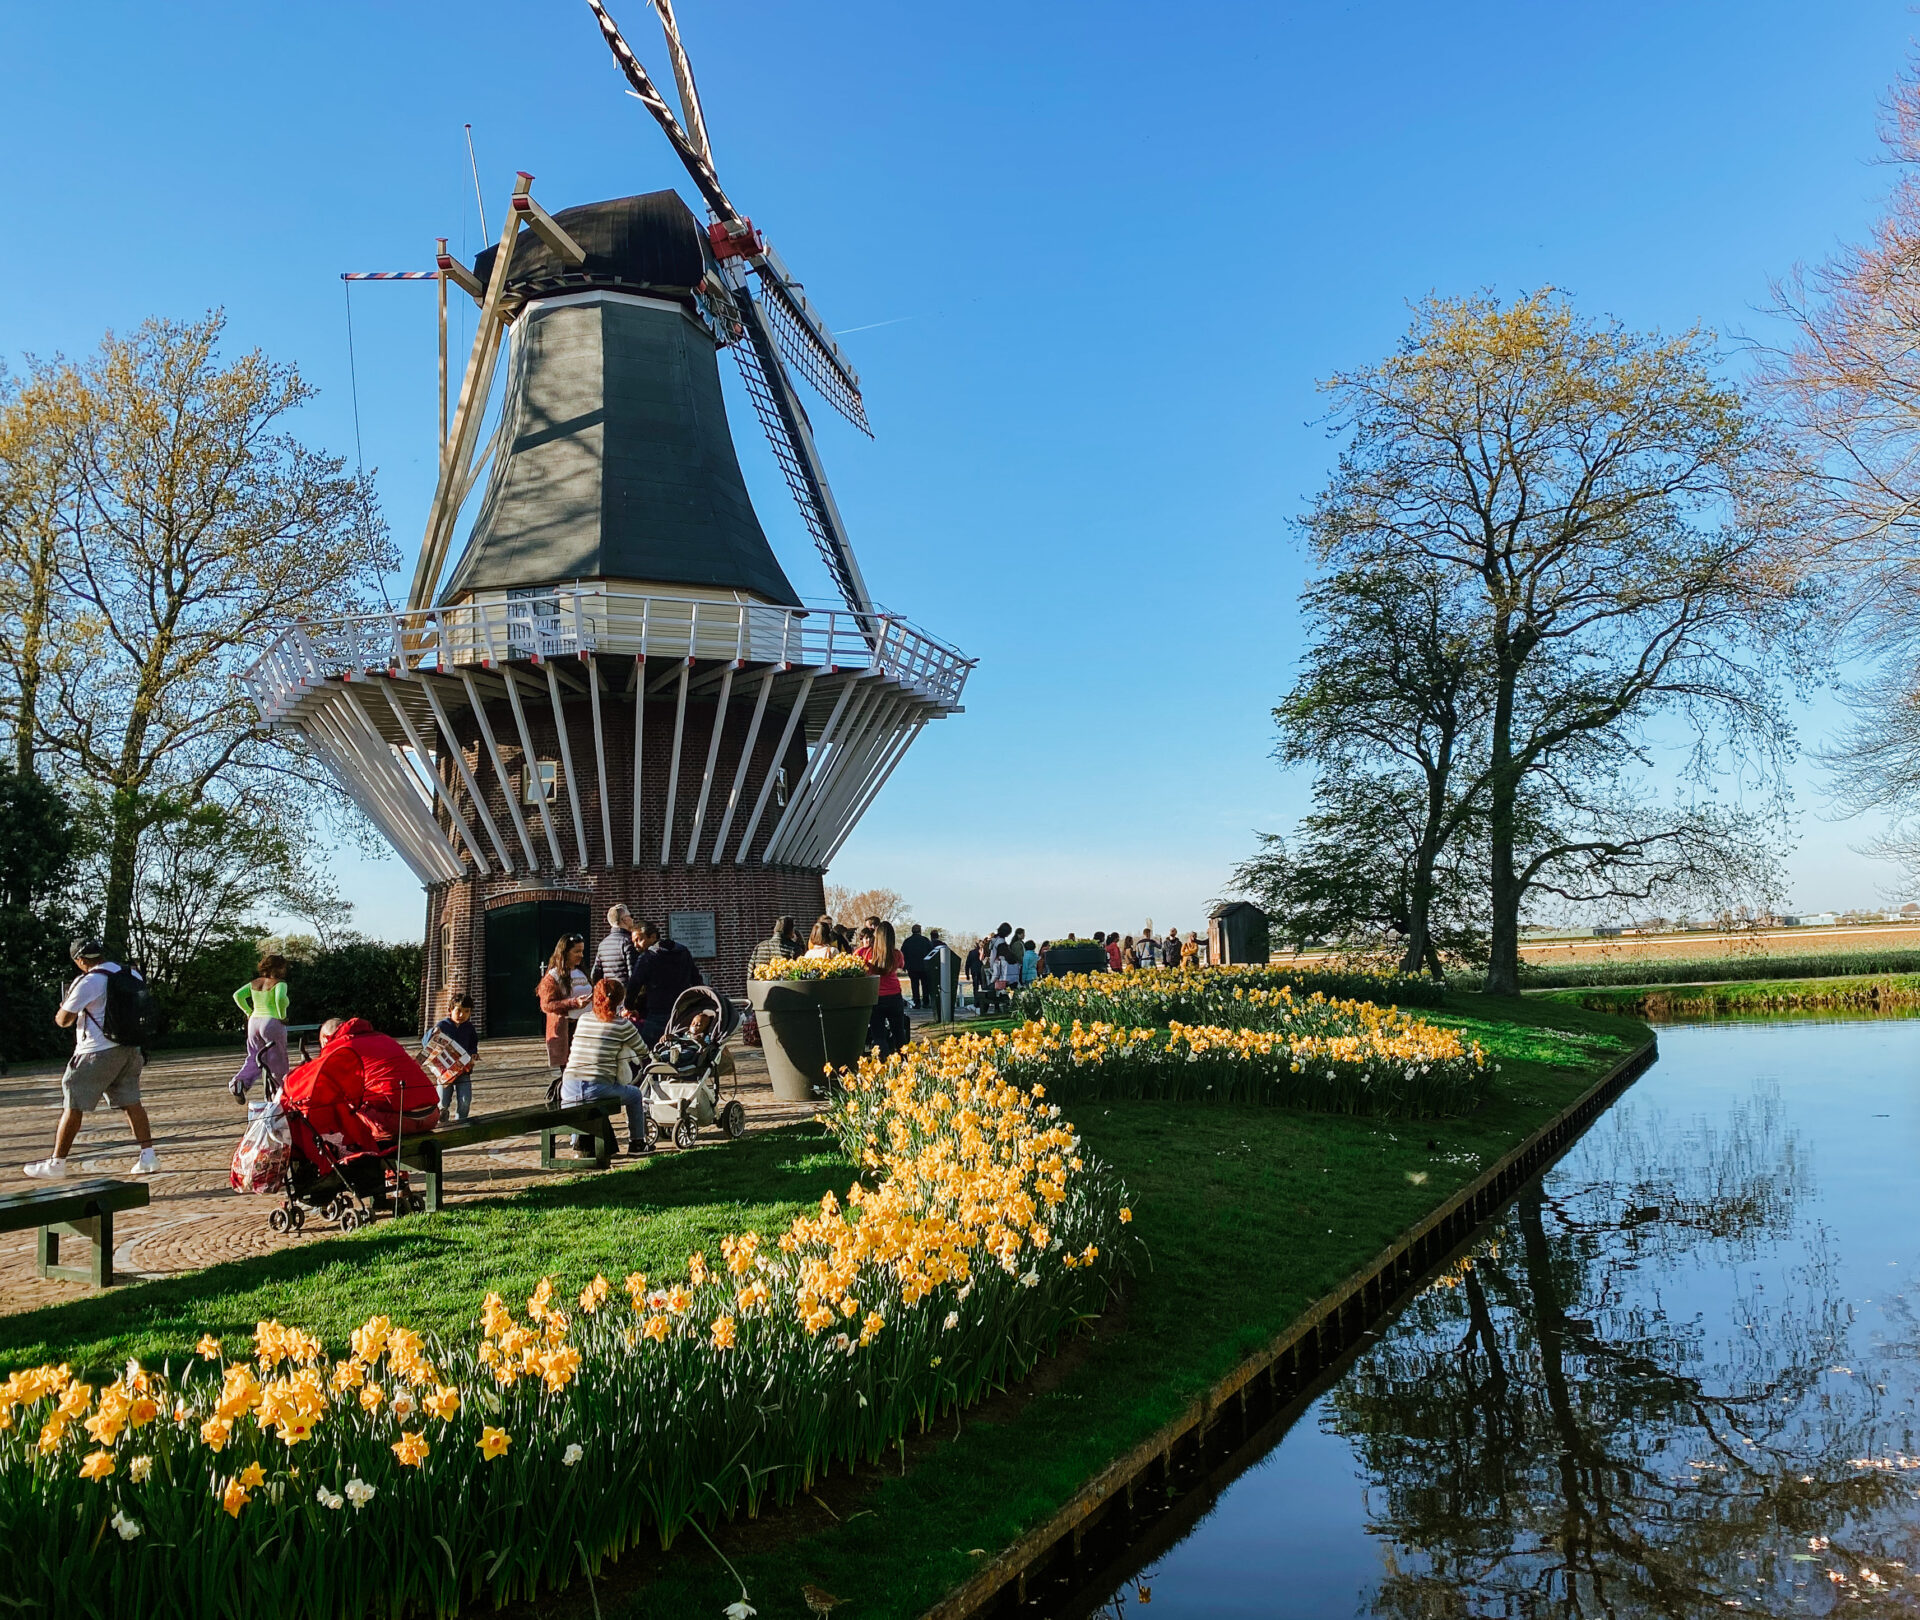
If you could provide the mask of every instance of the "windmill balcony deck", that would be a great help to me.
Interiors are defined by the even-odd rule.
[[[266,722],[297,731],[425,883],[627,865],[748,863],[824,868],[925,723],[956,712],[973,661],[890,615],[797,609],[667,591],[584,585],[428,610],[299,622],[286,628],[243,678]]]

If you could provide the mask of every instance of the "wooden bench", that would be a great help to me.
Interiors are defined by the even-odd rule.
[[[89,1282],[102,1289],[113,1285],[113,1218],[115,1211],[148,1206],[151,1194],[146,1182],[98,1179],[58,1184],[0,1195],[0,1231],[38,1230],[37,1270],[40,1277]],[[91,1247],[90,1262],[84,1266],[59,1264],[59,1244],[62,1237],[85,1240]]]
[[[612,1118],[626,1106],[615,1101],[597,1100],[553,1108],[537,1105],[472,1117],[424,1135],[404,1138],[401,1161],[420,1170],[425,1184],[426,1209],[436,1212],[443,1207],[442,1184],[445,1150],[538,1132],[541,1143],[541,1168],[549,1169],[567,1167],[555,1152],[554,1139],[561,1134],[587,1134],[594,1139],[593,1163],[602,1170],[608,1167],[618,1148]]]

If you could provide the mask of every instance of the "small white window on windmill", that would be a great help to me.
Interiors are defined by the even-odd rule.
[[[541,760],[523,770],[523,783],[522,790],[523,804],[529,807],[539,807],[552,802],[557,791],[558,777],[558,764],[552,760]]]
[[[783,765],[777,769],[775,775],[774,796],[776,808],[784,809],[788,802],[788,773]]]

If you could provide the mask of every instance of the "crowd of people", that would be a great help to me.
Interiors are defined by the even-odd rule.
[[[1100,931],[1059,941],[1030,941],[1025,930],[1004,922],[974,945],[965,958],[965,972],[973,988],[975,1006],[984,1009],[1007,1006],[1014,990],[1052,972],[1135,971],[1158,967],[1193,966],[1207,961],[1207,944],[1196,932],[1166,931],[1157,939],[1150,924],[1137,936]],[[1057,947],[1061,956],[1057,964],[1053,959]]]
[[[544,1020],[551,1104],[616,1101],[628,1114],[630,1153],[647,1151],[643,1092],[630,1081],[662,1038],[681,993],[704,982],[690,952],[650,921],[636,921],[624,904],[607,911],[608,930],[589,959],[587,937],[570,933],[556,942],[534,992]],[[70,952],[78,972],[61,1003],[57,1021],[76,1030],[75,1052],[62,1080],[62,1109],[52,1154],[24,1168],[36,1180],[65,1177],[69,1153],[85,1115],[104,1103],[126,1113],[140,1148],[133,1173],[151,1174],[159,1165],[140,1093],[147,998],[139,972],[112,961],[99,940],[82,940]],[[942,974],[955,989],[962,966],[940,931],[913,923],[903,938],[889,919],[869,915],[857,929],[822,915],[803,939],[792,916],[781,916],[751,955],[752,966],[786,958],[853,955],[880,981],[868,1041],[882,1057],[900,1050],[910,1039],[911,1011],[939,1005]],[[1004,922],[969,948],[963,963],[977,1010],[1008,1007],[1014,990],[1052,971],[1123,971],[1203,963],[1207,947],[1195,932],[1100,933],[1058,941],[1033,941],[1023,929]],[[228,1087],[241,1102],[264,1076],[270,1095],[289,1081],[287,960],[269,952],[233,998],[247,1018],[246,1057]],[[479,1044],[471,996],[456,987],[446,993],[443,1015],[421,1038],[420,1059],[406,1064],[437,1092],[437,1121],[451,1123],[468,1117]],[[320,1029],[320,1063],[345,1035],[358,1051],[375,1032],[361,1020],[332,1019]],[[390,1122],[417,1110],[394,1080]],[[404,1073],[382,1047],[380,1072]],[[381,1117],[368,1126],[380,1135]]]

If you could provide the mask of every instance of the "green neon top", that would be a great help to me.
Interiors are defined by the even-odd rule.
[[[288,995],[285,980],[271,981],[266,990],[257,989],[251,980],[233,993],[236,1004],[250,1017],[270,1017],[285,1021],[288,1010]]]

